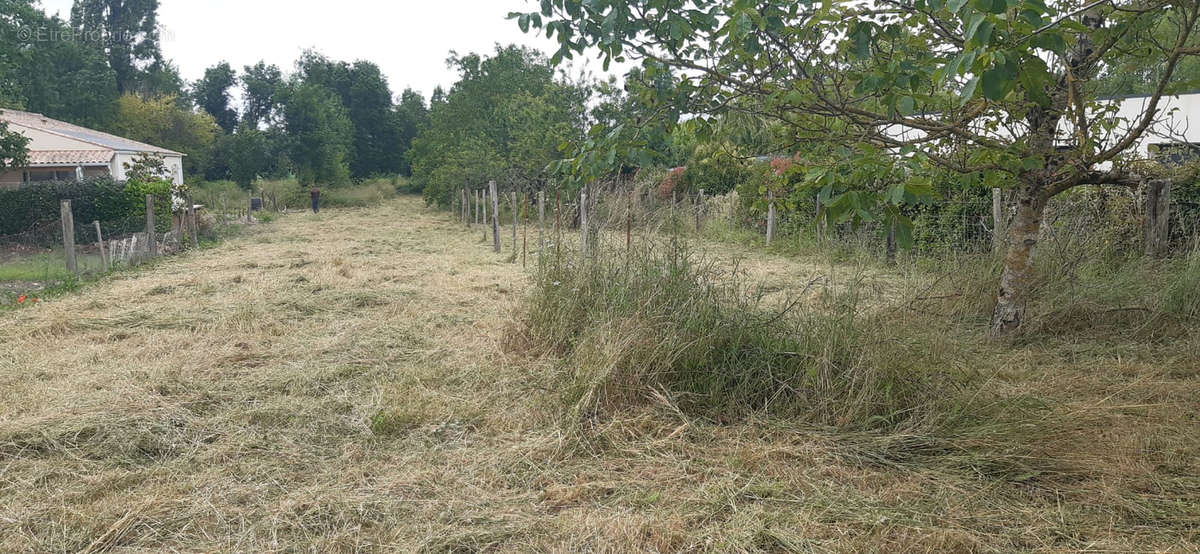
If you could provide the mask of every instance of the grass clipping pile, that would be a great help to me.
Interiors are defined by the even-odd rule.
[[[893,430],[923,424],[940,411],[941,392],[965,376],[926,371],[930,363],[919,347],[889,338],[887,319],[860,306],[860,287],[810,287],[784,302],[766,300],[763,288],[748,286],[737,264],[719,263],[674,238],[582,257],[576,252],[559,253],[542,263],[526,317],[528,339],[540,352],[562,357],[564,400],[573,419],[586,421],[661,397],[687,414],[717,422],[729,422],[766,414],[847,430]]]

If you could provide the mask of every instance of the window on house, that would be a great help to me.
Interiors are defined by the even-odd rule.
[[[1162,143],[1150,145],[1149,152],[1156,161],[1168,166],[1177,166],[1182,165],[1191,161],[1200,160],[1200,144],[1194,143]]]

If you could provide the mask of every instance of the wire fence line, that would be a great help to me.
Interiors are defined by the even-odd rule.
[[[696,191],[676,191],[667,196],[655,187],[617,187],[596,187],[588,191],[586,236],[596,239],[637,229],[639,233],[694,233],[713,230],[767,235],[767,215],[761,208],[762,203],[740,199],[736,192],[715,196]],[[1042,223],[1042,242],[1048,255],[1059,252],[1065,255],[1098,248],[1109,252],[1144,253],[1147,209],[1145,195],[1135,192],[1094,191],[1055,197],[1047,207]],[[1007,238],[1003,235],[996,237],[998,227],[1002,233],[1008,222],[997,225],[996,216],[1007,217],[1002,194],[999,202],[976,193],[940,199],[933,204],[903,207],[901,212],[912,221],[912,248],[907,251],[909,256],[936,256],[999,251]],[[817,241],[826,245],[875,253],[882,257],[896,256],[896,239],[880,220],[826,225],[814,200],[811,209],[791,204],[791,210],[775,209],[774,241]],[[1165,255],[1190,251],[1196,244],[1200,203],[1172,198],[1169,205],[1171,245]],[[550,221],[576,231],[583,223],[579,193],[552,192],[546,208]],[[460,219],[480,223],[479,211],[488,209],[487,189],[465,189],[456,204]],[[536,210],[538,192],[521,192],[522,204]],[[500,204],[502,225],[508,216],[507,197]]]

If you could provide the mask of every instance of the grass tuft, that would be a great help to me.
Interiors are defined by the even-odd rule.
[[[837,293],[806,291],[782,303],[767,302],[764,289],[745,284],[743,274],[706,258],[681,241],[673,240],[645,244],[624,255],[604,250],[583,261],[575,252],[548,261],[538,275],[528,314],[529,337],[545,350],[564,356],[566,402],[574,412],[586,418],[645,402],[660,393],[687,413],[725,422],[759,413],[798,418],[813,423],[847,429],[894,428],[926,416],[937,403],[936,384],[949,378],[926,370],[924,357],[900,355],[917,346],[887,338],[885,321],[864,310],[858,287],[850,286]]]

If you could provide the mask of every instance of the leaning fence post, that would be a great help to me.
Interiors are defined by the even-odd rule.
[[[154,201],[153,195],[146,194],[146,226],[147,242],[149,246],[149,254],[152,258],[158,255],[157,243],[155,235],[155,224]]]
[[[489,191],[491,199],[493,240],[494,250],[497,253],[501,252],[501,244],[499,236],[499,217],[498,212],[499,206],[497,189],[495,181],[489,181]]]
[[[773,240],[774,236],[776,212],[775,203],[775,194],[773,190],[768,190],[768,211],[766,235],[766,244],[770,244]]]
[[[1147,183],[1147,192],[1145,200],[1144,236],[1145,256],[1160,257],[1166,253],[1169,236],[1169,212],[1171,185],[1170,180],[1152,180]]]
[[[67,270],[73,275],[78,275],[78,269],[75,248],[75,241],[71,200],[62,200],[60,205],[63,230],[64,250]]]
[[[99,220],[95,220],[93,223],[97,234],[97,243],[100,251],[101,259],[101,265],[104,272],[109,271],[110,267],[108,258],[106,254],[105,244]]]

